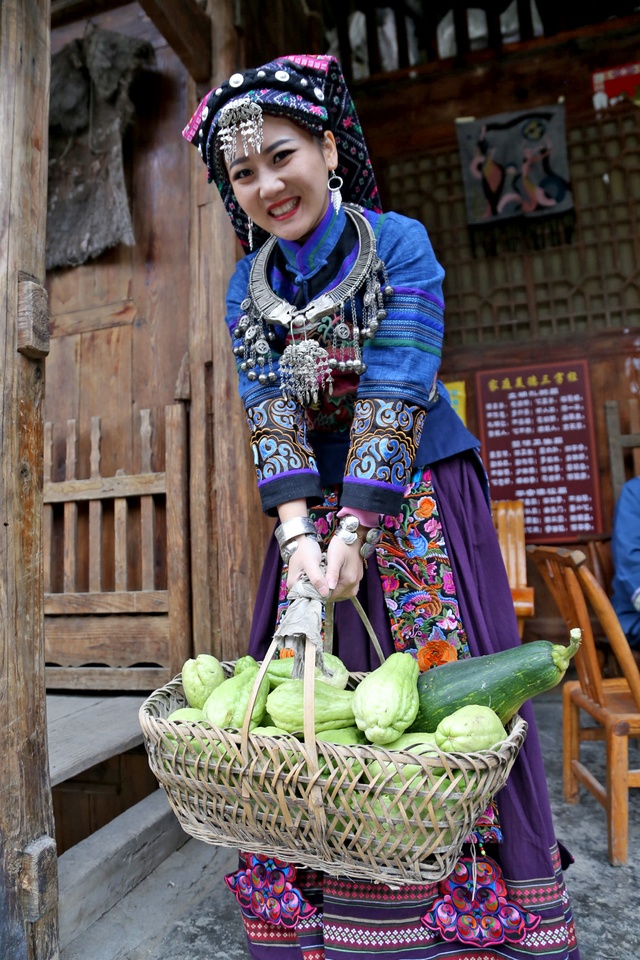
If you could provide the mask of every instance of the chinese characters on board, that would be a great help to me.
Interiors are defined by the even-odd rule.
[[[478,379],[483,460],[489,476],[492,500],[518,499],[524,502],[526,537],[537,541],[573,539],[598,532],[600,524],[599,500],[586,362],[578,360],[571,365],[555,364],[480,373]]]

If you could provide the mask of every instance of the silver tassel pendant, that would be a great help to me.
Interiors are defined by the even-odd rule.
[[[284,351],[280,360],[281,391],[284,398],[295,400],[303,406],[317,403],[320,393],[326,388],[331,395],[333,387],[333,380],[329,366],[328,351],[312,340],[305,340],[299,343],[289,345]]]

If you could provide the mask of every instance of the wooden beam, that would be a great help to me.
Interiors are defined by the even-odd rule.
[[[178,3],[173,0],[139,0],[140,5],[184,65],[192,78],[199,83],[205,83],[212,74],[212,27],[211,18],[199,5],[196,0],[182,0]]]
[[[47,749],[44,649],[42,514],[44,359],[47,348],[42,335],[44,297],[20,295],[21,279],[43,288],[44,276],[50,60],[50,0],[2,0],[0,7],[0,163],[2,178],[0,201],[0,340],[3,346],[0,364],[0,664],[0,725],[3,735],[0,793],[0,956],[18,960],[52,960],[58,956],[57,907],[57,867]]]
[[[98,14],[107,12],[127,4],[131,0],[51,0],[51,27],[55,28],[82,19],[94,17]]]

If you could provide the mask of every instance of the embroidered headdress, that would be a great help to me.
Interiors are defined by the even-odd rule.
[[[209,182],[215,181],[236,233],[244,247],[248,246],[248,218],[237,203],[223,157],[233,155],[237,133],[245,145],[259,152],[261,144],[261,112],[286,117],[311,133],[321,136],[324,130],[331,130],[335,136],[339,160],[336,172],[344,181],[342,192],[344,200],[376,211],[380,211],[378,191],[356,109],[336,58],[328,55],[293,55],[282,57],[260,67],[236,73],[204,98],[183,131],[183,137],[197,147],[207,167]],[[268,235],[254,227],[253,246],[260,246]]]

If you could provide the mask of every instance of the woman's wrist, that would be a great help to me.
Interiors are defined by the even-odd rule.
[[[283,561],[287,564],[293,552],[298,548],[300,541],[307,537],[317,542],[318,538],[317,531],[314,522],[307,516],[293,516],[282,521],[275,529],[275,535]]]
[[[356,516],[361,526],[367,528],[372,528],[378,526],[380,519],[380,514],[372,511],[368,511],[356,508],[342,507],[337,514],[338,519],[348,516]]]
[[[311,540],[312,542],[317,544],[318,540],[317,536],[309,534],[302,534],[286,542],[280,549],[281,556],[284,564],[288,564],[293,554],[298,550],[299,546],[307,540]]]

